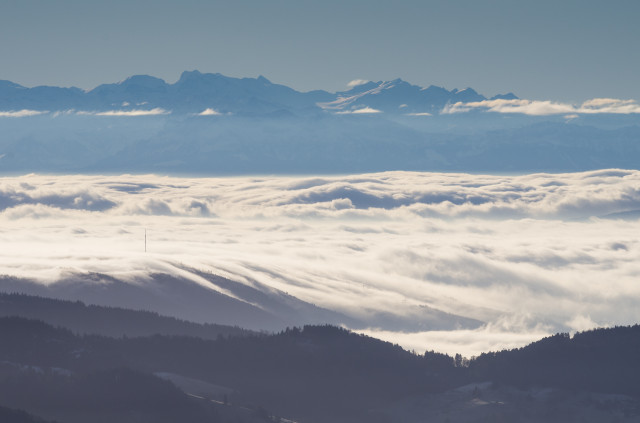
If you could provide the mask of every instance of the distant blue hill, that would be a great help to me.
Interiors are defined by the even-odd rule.
[[[236,116],[198,116],[182,117],[171,115],[150,116],[131,118],[71,114],[55,116],[46,114],[16,119],[0,118],[0,174],[19,174],[33,172],[76,173],[141,173],[219,175],[244,174],[315,174],[373,172],[392,170],[485,172],[561,172],[611,168],[639,169],[640,165],[640,126],[633,125],[616,128],[602,128],[583,123],[567,123],[561,120],[493,118],[463,115],[442,117],[431,123],[425,123],[418,118],[388,119],[372,115],[323,115],[311,117],[276,115],[258,117]]]

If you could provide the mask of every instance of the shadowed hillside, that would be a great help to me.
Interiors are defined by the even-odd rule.
[[[488,354],[469,360],[431,352],[416,356],[395,345],[330,326],[310,326],[288,329],[278,334],[220,338],[214,341],[182,336],[160,336],[117,339],[92,335],[78,336],[65,329],[53,327],[41,322],[14,317],[0,318],[0,385],[3,390],[0,405],[23,409],[41,416],[73,422],[90,417],[95,410],[126,422],[121,405],[126,398],[137,413],[161,411],[168,404],[197,420],[212,407],[231,404],[235,407],[250,407],[266,418],[277,415],[303,422],[368,422],[421,421],[418,417],[430,415],[426,410],[439,410],[453,422],[491,421],[492,416],[503,416],[501,421],[575,421],[581,400],[607,418],[621,412],[625,423],[640,415],[637,380],[640,375],[638,360],[638,326],[595,330],[574,336],[556,335],[517,350]],[[201,399],[187,400],[175,386],[155,377],[152,372],[174,381],[188,393],[192,388],[211,392]],[[82,408],[70,405],[78,395],[93,406]],[[165,421],[179,421],[167,411]],[[26,395],[36,389],[41,390],[39,395]],[[157,401],[163,404],[157,409],[152,406]],[[450,412],[457,407],[466,412]]]
[[[469,371],[476,380],[491,380],[524,388],[535,386],[551,386],[574,390],[584,390],[611,393],[622,393],[638,397],[640,393],[640,386],[637,382],[640,372],[640,324],[628,327],[617,327],[609,329],[598,329],[577,333],[571,338],[567,332],[548,337],[520,349],[483,354],[470,362]]]
[[[162,316],[155,312],[143,311],[137,311],[116,307],[111,307],[92,305],[86,305],[78,300],[74,302],[20,294],[0,293],[0,316],[17,316],[45,321],[52,325],[64,327],[81,334],[95,334],[116,337],[126,336],[131,337],[155,335],[153,334],[191,336],[207,339],[215,339],[220,336],[239,336],[248,335],[255,332],[237,327],[213,324],[199,324],[171,317]]]

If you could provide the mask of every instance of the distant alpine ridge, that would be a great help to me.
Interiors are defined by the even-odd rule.
[[[390,170],[488,172],[560,172],[615,168],[637,169],[640,162],[640,106],[631,100],[595,99],[576,105],[521,99],[510,93],[487,98],[470,88],[448,90],[437,86],[420,87],[401,80],[350,83],[350,90],[333,93],[322,91],[300,92],[286,86],[272,83],[265,78],[238,78],[194,71],[184,72],[176,83],[170,84],[158,78],[140,75],[89,90],[43,86],[27,88],[8,81],[0,81],[0,175],[36,172],[73,173],[151,173],[213,175],[252,174],[335,174],[377,172]]]
[[[432,85],[426,88],[411,84],[400,79],[389,81],[367,82],[354,86],[348,91],[332,93],[320,90],[305,92],[300,92],[284,85],[275,84],[262,76],[255,78],[234,78],[215,73],[202,73],[198,71],[184,71],[177,82],[170,84],[161,79],[146,75],[134,75],[119,83],[104,84],[88,91],[74,87],[68,88],[45,86],[28,88],[9,81],[0,81],[0,110],[64,111],[68,110],[100,112],[116,110],[126,111],[137,110],[161,110],[168,113],[261,115],[276,113],[292,113],[298,115],[314,114],[324,110],[339,113],[370,113],[383,112],[393,114],[431,114],[439,112],[449,103],[484,101],[488,99],[471,88],[450,90]],[[492,99],[517,99],[513,93],[493,96]]]

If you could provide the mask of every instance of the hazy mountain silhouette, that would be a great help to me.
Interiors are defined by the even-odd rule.
[[[58,111],[73,109],[91,111],[148,109],[160,108],[177,113],[200,113],[207,109],[212,109],[219,113],[231,113],[245,115],[262,115],[283,111],[304,115],[320,113],[327,104],[329,109],[342,110],[369,107],[393,113],[431,112],[441,109],[446,104],[461,101],[480,101],[487,98],[470,89],[449,91],[440,87],[431,86],[424,89],[401,80],[372,82],[355,87],[348,91],[335,93],[319,90],[307,92],[300,92],[286,86],[272,83],[262,75],[257,78],[234,78],[215,73],[202,73],[195,71],[184,71],[176,83],[170,84],[161,79],[146,75],[135,75],[117,83],[104,84],[86,92],[75,87],[69,88],[42,86],[27,88],[8,81],[0,81],[0,110],[20,110],[24,109]]]
[[[0,118],[0,173],[44,172],[65,173],[160,173],[214,175],[245,174],[298,174],[378,172],[390,170],[495,172],[580,171],[607,168],[637,168],[640,162],[639,127],[630,116],[607,120],[596,116],[565,122],[562,117],[507,116],[499,114],[477,113],[423,117],[404,116],[391,119],[380,115],[347,115],[323,114],[312,117],[294,116],[274,110],[271,116],[175,116],[171,115],[136,117],[93,116],[65,114],[54,117],[50,114],[20,118]]]

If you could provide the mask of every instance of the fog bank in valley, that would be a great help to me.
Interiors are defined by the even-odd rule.
[[[340,176],[185,178],[148,175],[98,176],[56,176],[34,175],[0,179],[0,239],[5,247],[0,255],[0,274],[35,281],[53,292],[66,280],[86,281],[95,290],[108,290],[114,280],[152,292],[160,286],[156,280],[161,274],[165,285],[173,280],[233,299],[236,303],[271,312],[278,307],[287,307],[289,315],[320,323],[324,318],[419,351],[430,349],[470,355],[489,350],[523,345],[544,335],[561,331],[578,331],[598,326],[635,323],[640,320],[639,301],[640,172],[614,169],[580,173],[501,176],[442,173],[392,172]],[[187,317],[190,297],[200,291],[177,287],[165,301],[172,314]],[[237,282],[233,285],[216,280],[213,274]],[[137,308],[149,307],[141,296]],[[255,314],[254,326],[259,327],[260,314]],[[65,295],[73,298],[73,290],[65,290]]]

